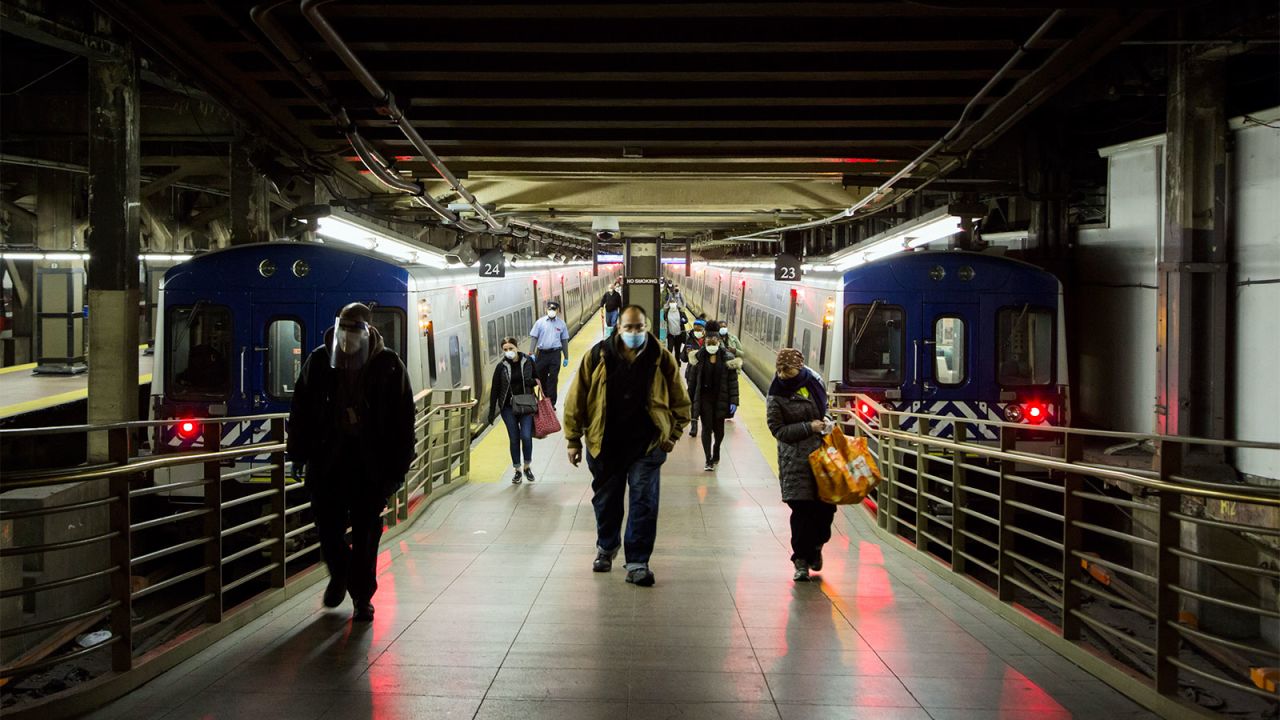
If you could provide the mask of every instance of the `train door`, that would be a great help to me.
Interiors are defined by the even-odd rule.
[[[484,388],[484,378],[485,362],[481,351],[480,318],[480,310],[478,298],[478,291],[475,287],[468,290],[468,310],[471,344],[471,363],[473,374],[473,397],[479,398]]]
[[[243,389],[250,411],[254,414],[285,412],[289,410],[296,380],[311,343],[317,345],[324,332],[316,333],[306,326],[312,317],[313,307],[307,304],[270,302],[253,304],[250,336],[251,346],[243,349],[236,380]],[[308,336],[308,329],[315,333]]]
[[[789,304],[787,323],[785,331],[785,342],[782,347],[794,347],[797,308],[798,302],[798,290],[793,287],[790,291]]]
[[[978,328],[972,326],[973,319],[978,317],[978,304],[942,303],[924,303],[922,316],[921,341],[916,360],[920,368],[920,397],[926,409],[942,410],[930,407],[935,403],[977,400],[980,396],[978,392],[978,379],[973,371],[973,339]]]

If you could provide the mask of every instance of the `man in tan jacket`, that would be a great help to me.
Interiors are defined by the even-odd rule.
[[[650,330],[647,315],[642,307],[633,305],[622,308],[615,333],[586,352],[568,393],[564,409],[564,429],[568,445],[568,459],[576,468],[581,460],[585,440],[588,467],[592,474],[593,504],[597,522],[597,556],[593,564],[594,572],[608,572],[620,547],[625,493],[630,489],[629,515],[625,538],[626,582],[648,587],[656,581],[648,565],[655,541],[659,502],[660,469],[690,420],[691,405],[675,359]]]

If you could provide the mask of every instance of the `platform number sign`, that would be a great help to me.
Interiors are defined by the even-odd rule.
[[[483,279],[501,278],[505,278],[505,258],[501,250],[495,249],[487,252],[481,257],[478,266],[479,277]]]
[[[801,264],[800,260],[791,254],[779,254],[775,259],[775,280],[780,281],[798,282],[802,279]]]

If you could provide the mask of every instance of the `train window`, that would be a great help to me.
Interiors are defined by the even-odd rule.
[[[808,364],[810,355],[811,343],[811,331],[807,328],[803,330],[800,350],[805,359],[806,364]]]
[[[487,346],[489,350],[489,357],[494,358],[500,353],[499,337],[496,320],[489,320],[486,325],[486,334]]]
[[[774,349],[781,349],[782,322],[780,317],[776,316],[771,316],[770,342]]]
[[[303,359],[303,329],[301,323],[295,319],[278,319],[270,322],[267,328],[266,339],[266,351],[264,360],[265,390],[270,397],[277,399],[288,399],[292,397],[295,383],[300,371]]]
[[[905,354],[904,312],[901,307],[876,303],[871,305],[851,305],[847,307],[845,335],[848,340],[846,355],[847,377],[851,384],[874,385],[901,385],[903,375],[902,360]]]
[[[997,381],[1001,386],[1046,385],[1052,382],[1054,315],[1052,310],[1045,308],[1036,308],[1026,305],[1002,308],[997,315]]]
[[[936,318],[934,332],[934,379],[940,385],[959,385],[964,383],[966,378],[965,327],[964,320],[955,316],[945,316]]]
[[[457,387],[461,385],[462,379],[462,369],[461,346],[460,340],[457,333],[449,336],[449,358],[451,381],[453,387]]]
[[[405,337],[406,325],[404,311],[399,308],[380,306],[372,309],[372,322],[374,326],[382,336],[385,346],[393,351],[403,359],[405,355]]]
[[[230,388],[233,335],[232,316],[230,308],[201,303],[190,306],[173,308],[167,312],[167,383],[170,395],[177,400],[200,400],[221,399],[227,397]]]

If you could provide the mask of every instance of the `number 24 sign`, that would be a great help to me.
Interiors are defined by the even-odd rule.
[[[505,278],[505,259],[501,250],[491,250],[482,256],[478,264],[478,272],[480,278]]]

